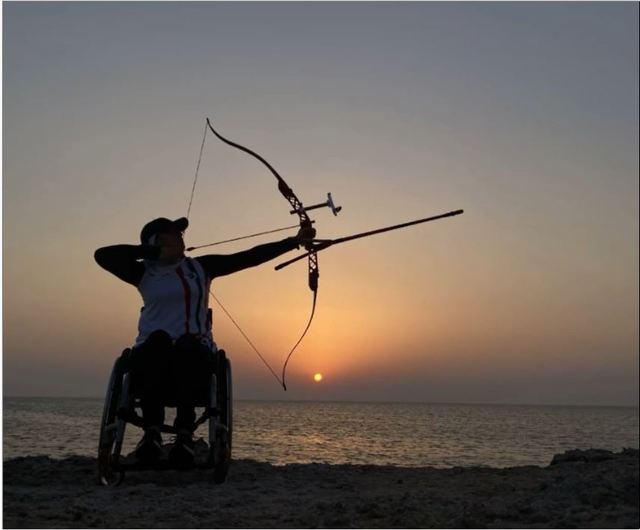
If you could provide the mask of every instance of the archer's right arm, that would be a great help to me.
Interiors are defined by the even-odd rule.
[[[145,245],[127,245],[123,244],[103,247],[95,250],[94,257],[99,266],[100,266],[120,279],[132,285],[137,287],[141,280],[145,270],[144,265],[140,260],[145,259],[157,259],[161,250],[160,247]]]

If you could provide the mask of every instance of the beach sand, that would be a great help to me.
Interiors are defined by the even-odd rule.
[[[484,467],[438,469],[351,465],[297,464],[278,466],[247,460],[233,461],[226,484],[212,484],[210,470],[129,472],[123,484],[114,488],[96,485],[96,460],[86,457],[74,457],[58,460],[42,457],[18,458],[4,462],[4,526],[8,528],[64,527],[153,528],[173,527],[243,528],[358,527],[379,528],[478,527],[639,528],[638,450],[627,449],[619,453],[597,450],[567,452],[554,458],[548,467],[529,466],[500,469]]]

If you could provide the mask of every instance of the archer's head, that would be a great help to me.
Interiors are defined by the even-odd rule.
[[[173,221],[166,218],[158,218],[146,224],[141,231],[140,238],[142,244],[162,247],[161,253],[158,261],[168,264],[175,263],[184,257],[184,252],[185,246],[183,238],[183,234],[189,224],[187,218],[183,217]]]

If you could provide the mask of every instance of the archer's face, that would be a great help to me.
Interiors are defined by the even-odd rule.
[[[173,260],[183,258],[185,246],[182,233],[178,231],[173,231],[164,233],[158,234],[156,238],[156,245],[163,247],[166,247],[166,256]]]

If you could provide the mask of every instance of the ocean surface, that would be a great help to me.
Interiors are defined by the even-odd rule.
[[[596,448],[619,450],[625,447],[639,448],[638,408],[616,407],[525,406],[395,403],[235,401],[234,407],[233,458],[247,458],[279,465],[290,463],[364,464],[447,467],[479,465],[497,467],[524,465],[548,465],[553,455],[574,448]],[[5,398],[3,412],[3,459],[34,455],[47,455],[56,459],[72,455],[95,456],[103,401],[99,399],[59,398]],[[139,428],[128,425],[125,439],[125,452],[132,450],[143,432]],[[202,426],[196,435],[206,438],[206,426]]]

